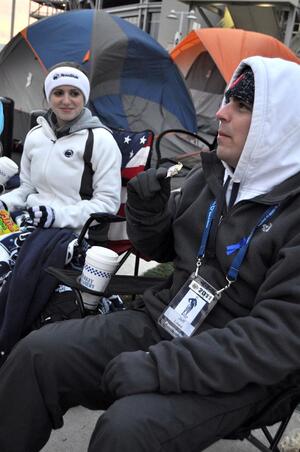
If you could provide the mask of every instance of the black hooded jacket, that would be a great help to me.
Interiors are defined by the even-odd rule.
[[[300,96],[292,87],[300,83],[300,65],[275,58],[251,57],[243,61],[233,76],[233,81],[246,65],[251,66],[255,80],[255,95],[249,132],[237,165],[234,171],[212,153],[203,155],[203,171],[196,167],[188,176],[181,192],[171,197],[168,208],[160,212],[147,212],[148,206],[142,212],[138,201],[129,197],[127,210],[129,235],[134,244],[144,255],[160,262],[174,260],[175,268],[173,277],[165,289],[150,291],[144,294],[143,301],[148,312],[155,321],[191,273],[195,270],[197,255],[209,205],[216,198],[221,204],[227,175],[232,177],[226,192],[227,204],[233,182],[239,184],[239,190],[233,207],[224,209],[215,233],[210,235],[207,252],[199,273],[218,290],[226,286],[226,275],[235,255],[229,251],[246,238],[255,229],[237,279],[223,295],[194,336],[163,341],[151,347],[148,353],[139,352],[137,357],[140,375],[147,372],[148,390],[157,390],[162,393],[191,391],[204,395],[217,392],[236,392],[252,384],[270,387],[285,385],[290,376],[297,377],[299,372],[300,340],[299,328],[300,306]],[[273,216],[256,227],[261,217],[269,207],[277,205],[277,209]]]
[[[299,368],[300,338],[298,330],[300,313],[300,175],[299,172],[268,193],[249,200],[242,201],[235,205],[224,214],[218,227],[215,246],[215,255],[206,257],[199,273],[219,290],[226,285],[226,275],[234,256],[226,254],[227,246],[238,243],[251,232],[263,214],[270,206],[278,205],[278,209],[270,220],[256,230],[240,270],[237,281],[224,293],[214,309],[208,316],[195,336],[164,341],[150,348],[150,354],[145,354],[145,360],[152,360],[156,369],[160,393],[194,391],[204,395],[215,391],[228,392],[236,391],[251,383],[266,385],[276,385]],[[139,216],[138,206],[128,205],[127,212],[129,234],[134,244],[143,254],[159,261],[168,261],[174,259],[175,268],[173,276],[167,287],[159,291],[152,290],[145,293],[143,299],[146,309],[155,321],[195,268],[200,239],[209,205],[223,188],[224,167],[214,154],[203,155],[203,171],[196,167],[188,177],[181,193],[174,195],[170,201],[168,210],[154,216]]]

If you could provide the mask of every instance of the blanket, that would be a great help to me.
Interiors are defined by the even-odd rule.
[[[64,229],[50,228],[48,229],[37,229],[28,236],[19,251],[17,260],[13,268],[2,287],[0,294],[0,366],[4,362],[12,348],[18,340],[29,332],[33,323],[47,303],[58,283],[56,279],[44,270],[50,266],[63,268],[65,263],[68,244],[77,237],[70,229]]]

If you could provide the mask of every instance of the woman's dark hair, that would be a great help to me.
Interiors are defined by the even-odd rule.
[[[54,69],[61,67],[66,67],[64,66],[76,68],[82,72],[88,77],[87,73],[86,72],[83,68],[81,64],[76,62],[68,61],[65,61],[58,63],[54,65],[48,69],[48,73],[49,73]]]

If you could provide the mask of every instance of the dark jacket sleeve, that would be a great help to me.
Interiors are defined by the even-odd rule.
[[[206,184],[200,165],[191,170],[185,179],[181,189],[172,192],[169,201],[164,210],[156,213],[141,210],[141,205],[136,198],[128,198],[126,206],[127,232],[130,239],[134,245],[143,255],[159,262],[168,262],[173,261],[176,256],[174,248],[173,225],[177,217],[183,214],[187,208],[193,202],[196,192],[197,196],[202,191]]]
[[[127,230],[128,235],[135,248],[139,250],[144,256],[159,262],[169,262],[173,260],[175,256],[172,226],[173,218],[176,213],[176,208],[180,194],[178,193],[172,193],[165,209],[158,213],[150,215],[139,210],[139,206],[128,202],[126,206]]]

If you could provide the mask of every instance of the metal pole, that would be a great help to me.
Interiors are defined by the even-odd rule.
[[[11,25],[10,38],[11,40],[14,34],[14,28],[15,14],[15,10],[16,0],[12,0],[12,4],[11,19]]]
[[[290,46],[292,37],[293,35],[293,31],[295,22],[296,14],[296,8],[294,7],[290,7],[287,21],[286,28],[284,36],[284,44],[288,47]]]
[[[184,14],[185,14],[184,12],[180,12],[179,25],[179,30],[178,28],[179,36],[179,40],[180,42],[182,38],[183,26],[183,22]]]

